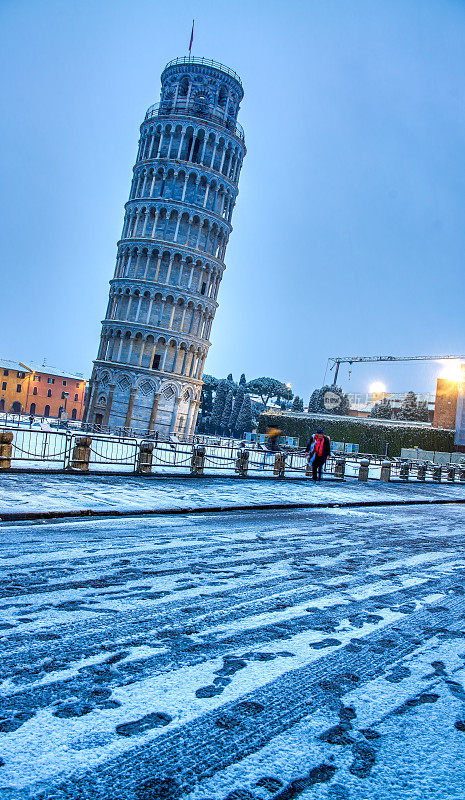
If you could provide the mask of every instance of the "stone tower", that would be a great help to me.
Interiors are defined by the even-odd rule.
[[[169,62],[161,75],[161,101],[149,108],[141,125],[139,145],[129,199],[126,204],[122,236],[117,246],[116,268],[110,284],[109,300],[89,389],[86,420],[103,426],[132,428],[143,432],[178,433],[190,434],[195,430],[205,360],[210,345],[209,336],[216,309],[218,291],[225,265],[224,260],[245,149],[243,130],[236,120],[243,93],[241,81],[237,74],[224,65],[203,58],[183,57]]]

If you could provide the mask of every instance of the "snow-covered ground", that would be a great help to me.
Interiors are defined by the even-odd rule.
[[[194,477],[168,476],[160,478],[141,476],[74,475],[20,474],[11,473],[0,475],[0,517],[2,512],[47,511],[63,511],[89,509],[143,510],[210,506],[297,502],[353,502],[413,499],[420,500],[465,498],[465,487],[459,484],[409,483],[370,481],[366,483],[349,478],[343,482],[323,480],[321,484],[315,484],[310,480],[287,481],[270,477],[258,480],[253,478]]]
[[[436,798],[463,800],[465,743],[465,525],[462,506],[444,506],[235,513],[10,524],[1,525],[0,798],[101,800],[338,800]],[[182,493],[197,492],[196,501],[209,502],[208,494],[228,499],[239,491],[302,498],[303,486],[285,483],[214,481],[112,481],[102,478],[68,479],[66,504],[87,488],[92,503],[137,503],[153,502],[193,502]],[[309,495],[339,493],[379,496],[411,494],[412,487],[346,484],[304,487]],[[20,488],[27,501],[57,495],[63,475],[53,483]],[[415,487],[415,495],[432,491],[458,495],[460,487]],[[2,476],[4,483],[25,477]]]

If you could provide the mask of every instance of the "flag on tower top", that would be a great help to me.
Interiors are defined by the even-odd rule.
[[[193,42],[194,30],[194,24],[195,20],[193,20],[189,46],[189,55],[191,55],[191,50]]]

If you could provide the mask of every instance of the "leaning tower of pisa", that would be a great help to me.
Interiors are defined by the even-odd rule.
[[[110,286],[108,307],[102,325],[101,340],[89,387],[86,420],[103,426],[131,428],[145,432],[158,431],[162,434],[194,432],[199,404],[203,372],[222,274],[242,163],[246,151],[243,130],[236,120],[243,91],[239,76],[223,64],[202,58],[186,57],[176,59],[167,64],[161,76],[161,100],[148,109],[140,129],[141,133],[129,199],[126,205],[122,235],[117,247],[116,267]]]

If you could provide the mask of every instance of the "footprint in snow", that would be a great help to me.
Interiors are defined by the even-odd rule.
[[[167,725],[173,718],[167,714],[160,712],[155,712],[142,717],[141,719],[121,724],[116,726],[116,731],[119,735],[126,736],[140,735],[149,730]]]

